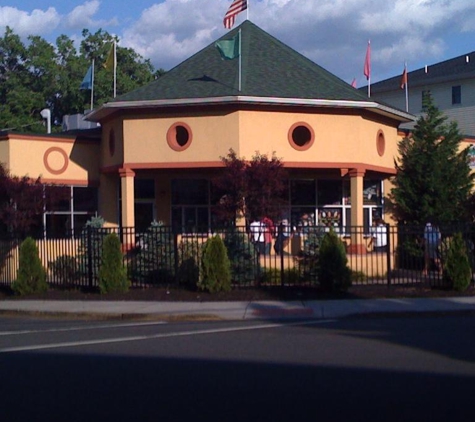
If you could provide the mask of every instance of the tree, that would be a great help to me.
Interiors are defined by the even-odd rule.
[[[237,216],[242,215],[248,220],[259,218],[268,217],[273,220],[281,219],[281,207],[285,202],[283,198],[286,188],[286,182],[287,176],[282,163],[274,154],[270,158],[266,155],[258,152],[253,156],[250,162],[238,157],[234,150],[230,149],[229,154],[222,158],[225,169],[213,182],[213,187],[217,190],[219,201],[216,207],[218,216],[224,221],[235,221]]]
[[[118,236],[114,233],[110,233],[105,237],[102,252],[102,260],[99,272],[99,286],[101,293],[125,292],[130,288],[130,283],[127,277],[127,271],[124,265],[121,249],[121,244]]]
[[[12,285],[12,288],[15,293],[21,295],[43,292],[47,290],[48,286],[46,282],[46,272],[39,257],[38,249],[34,240],[30,236],[21,243],[19,254],[19,267],[17,279],[15,281]]]
[[[11,175],[1,163],[0,165],[0,222],[5,235],[15,238],[23,238],[32,232],[34,228],[38,226],[39,218],[43,212],[44,203],[43,186],[40,179],[32,180],[26,176],[20,177]]]
[[[411,224],[423,224],[429,221],[435,224],[440,225],[462,220],[468,220],[469,215],[465,207],[473,185],[474,176],[470,171],[468,157],[468,149],[460,150],[462,138],[456,122],[447,123],[447,119],[434,104],[428,95],[425,104],[425,112],[418,120],[412,135],[404,138],[398,145],[399,159],[395,161],[397,173],[393,181],[394,186],[389,195],[390,207],[399,222]]]
[[[90,108],[90,91],[78,90],[93,58],[95,62],[94,89],[94,105],[101,105],[113,98],[113,75],[103,67],[112,43],[116,38],[101,29],[92,35],[87,29],[83,29],[79,52],[74,46],[74,42],[65,35],[58,37],[55,46],[38,36],[29,36],[25,44],[11,28],[7,27],[4,36],[0,38],[0,130],[45,133],[44,122],[39,113],[43,109],[48,107],[51,111],[52,131],[60,131],[64,115],[81,113]],[[144,59],[131,48],[123,48],[117,45],[117,95],[123,94],[144,85],[162,74],[162,70],[155,71],[149,60]]]

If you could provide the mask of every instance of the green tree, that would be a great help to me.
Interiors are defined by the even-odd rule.
[[[219,236],[213,236],[205,242],[202,253],[200,279],[198,286],[200,289],[208,291],[212,293],[222,291],[229,291],[231,288],[231,265],[227,253],[226,248],[222,240]]]
[[[113,41],[119,41],[107,32],[100,30],[93,34],[84,28],[79,50],[74,47],[74,42],[65,35],[58,36],[55,47],[39,36],[29,36],[25,44],[11,28],[7,27],[4,36],[0,38],[0,130],[41,133],[46,131],[40,111],[45,108],[51,109],[52,131],[60,131],[64,115],[81,113],[90,108],[90,91],[78,89],[93,59],[95,63],[94,86],[94,107],[113,99],[113,75],[103,67]],[[163,73],[162,70],[155,71],[149,60],[144,59],[132,49],[117,46],[117,65],[116,92],[120,95],[146,84]]]
[[[244,215],[248,221],[252,219],[267,217],[273,220],[281,219],[281,206],[285,203],[283,199],[287,186],[287,174],[280,159],[274,155],[270,156],[257,152],[248,163],[244,158],[239,158],[231,148],[227,156],[221,158],[225,167],[221,174],[214,179],[213,185],[219,198],[216,208],[218,216],[224,221],[230,221],[234,222],[237,216]]]
[[[19,255],[19,267],[17,279],[15,281],[12,285],[12,289],[16,294],[25,295],[44,292],[47,290],[48,286],[46,282],[46,272],[39,257],[38,249],[34,240],[30,236],[24,240],[20,246]]]
[[[470,171],[468,159],[468,149],[461,150],[462,135],[460,133],[456,122],[447,123],[447,117],[443,115],[428,95],[425,105],[425,112],[418,120],[412,135],[404,138],[398,145],[399,159],[395,162],[397,173],[393,181],[394,186],[389,195],[390,207],[399,222],[413,224],[423,224],[429,221],[440,225],[462,220],[468,220],[469,214],[465,207],[473,186],[474,175]]]
[[[102,260],[99,272],[99,286],[101,293],[126,292],[130,288],[130,283],[127,277],[127,270],[123,262],[123,258],[121,250],[121,244],[118,236],[114,233],[110,233],[105,237],[102,252]]]
[[[443,271],[444,278],[454,290],[463,291],[467,289],[471,281],[471,268],[467,252],[466,244],[461,233],[456,233],[453,238],[452,238],[448,248]]]
[[[318,280],[323,290],[331,292],[334,291],[345,291],[351,286],[351,271],[348,266],[348,262],[344,245],[343,243],[332,229],[330,232],[325,234],[322,240],[319,251]]]

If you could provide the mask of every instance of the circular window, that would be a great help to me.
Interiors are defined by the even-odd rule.
[[[170,147],[171,148],[176,151],[182,151],[186,149],[190,146],[192,139],[192,133],[190,127],[186,124],[182,122],[174,123],[168,130],[167,135],[167,142]]]
[[[111,129],[109,133],[109,152],[111,157],[114,155],[115,151],[115,133],[113,129]]]
[[[385,151],[385,139],[383,131],[379,130],[377,134],[376,144],[377,150],[379,156],[383,156]]]
[[[288,135],[288,139],[291,146],[295,149],[299,151],[304,151],[309,149],[312,145],[314,141],[314,132],[311,126],[306,123],[302,122],[298,122],[293,125],[289,130]]]

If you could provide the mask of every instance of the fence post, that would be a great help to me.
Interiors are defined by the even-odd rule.
[[[389,288],[391,284],[391,247],[392,243],[391,240],[391,228],[389,224],[386,224],[386,237],[387,241],[386,254],[387,274],[387,284]]]
[[[179,252],[178,243],[178,231],[175,227],[171,227],[173,237],[174,257],[174,284],[177,285],[178,283],[179,260],[179,255],[178,257]]]
[[[93,284],[93,262],[92,241],[92,232],[91,234],[92,227],[88,226],[87,229],[87,252],[88,272],[88,276],[89,286],[92,290]]]

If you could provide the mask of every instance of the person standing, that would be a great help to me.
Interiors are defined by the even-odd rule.
[[[371,233],[372,237],[371,241],[373,244],[373,252],[387,252],[387,227],[383,219],[379,218],[375,220],[375,225],[371,229]]]
[[[264,248],[264,252],[266,255],[270,255],[271,247],[274,231],[275,230],[273,222],[270,218],[266,217],[264,217],[262,221],[262,223],[264,227],[264,241],[265,245]]]
[[[427,275],[433,261],[440,275],[442,272],[442,267],[440,257],[440,252],[441,234],[437,226],[433,225],[429,222],[425,225],[424,234],[424,259],[425,263],[423,273],[425,275]]]
[[[253,221],[250,225],[251,242],[254,244],[259,254],[265,254],[265,226],[261,220],[258,219]]]

